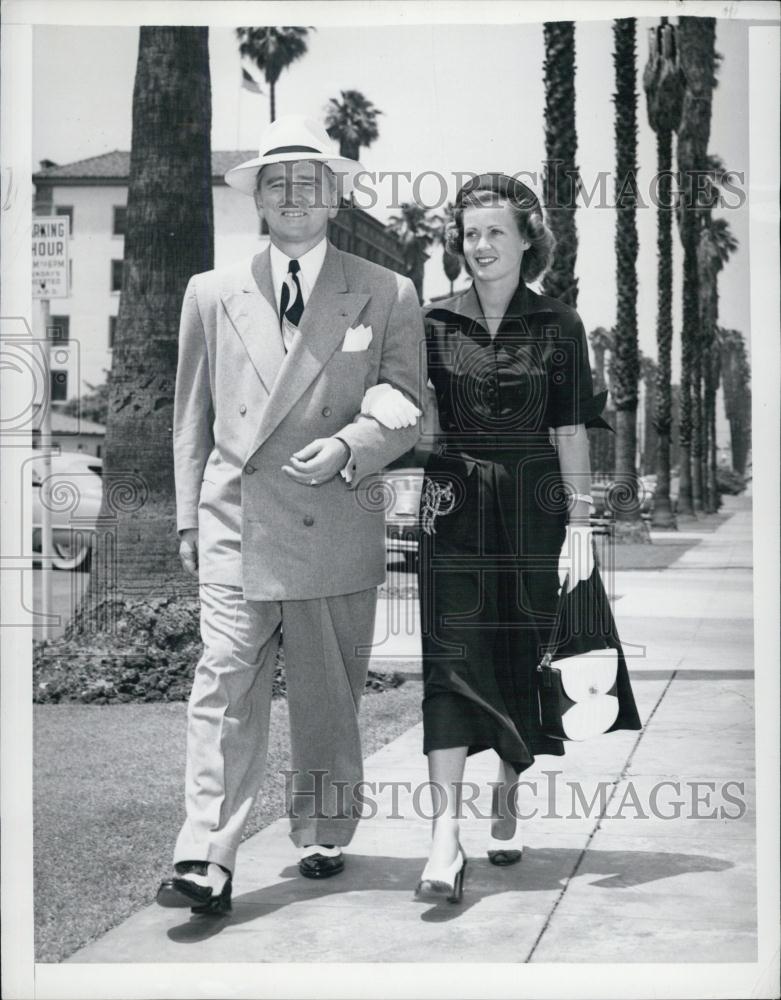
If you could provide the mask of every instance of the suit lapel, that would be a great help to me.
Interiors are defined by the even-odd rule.
[[[247,457],[260,447],[284,418],[322,370],[331,356],[341,343],[347,330],[355,321],[371,296],[367,293],[356,293],[348,291],[341,254],[329,243],[322,268],[306,304],[299,329],[294,338],[290,349],[282,362],[269,399],[263,413],[255,440]]]
[[[244,264],[238,274],[234,271],[229,273],[221,288],[220,294],[229,318],[245,349],[256,372],[267,392],[271,393],[285,355],[273,289],[269,251],[267,249],[254,257],[248,269]]]

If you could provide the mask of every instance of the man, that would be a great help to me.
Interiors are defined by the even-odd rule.
[[[174,451],[180,551],[185,568],[199,576],[203,654],[197,666],[188,711],[185,821],[174,851],[174,876],[159,887],[158,903],[217,913],[229,910],[236,855],[245,821],[262,781],[267,746],[271,688],[279,633],[283,631],[293,775],[288,801],[292,842],[300,848],[299,873],[315,879],[343,870],[342,849],[354,835],[359,809],[350,791],[363,777],[357,710],[365,683],[378,588],[385,575],[384,515],[369,477],[416,444],[422,371],[422,319],[411,280],[336,249],[325,237],[328,223],[338,211],[337,177],[348,187],[361,164],[332,155],[327,134],[315,122],[291,115],[269,126],[258,157],[228,171],[226,182],[254,199],[270,233],[270,246],[247,263],[194,276],[187,287],[182,311],[174,418]]]

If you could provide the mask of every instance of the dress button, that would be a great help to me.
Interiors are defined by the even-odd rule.
[[[303,519],[303,524],[308,527],[313,526],[315,522],[313,515],[305,515]]]
[[[246,413],[247,409],[246,405],[242,404],[241,406],[240,404],[239,410],[240,414],[244,415]]]
[[[256,471],[254,466],[250,465],[245,466],[245,471],[248,475],[253,473]]]
[[[332,411],[330,407],[327,406],[322,409],[322,416],[327,418],[331,415]]]

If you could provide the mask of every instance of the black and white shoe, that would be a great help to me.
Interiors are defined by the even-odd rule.
[[[168,908],[179,908],[190,907],[194,913],[215,914],[228,913],[231,909],[232,876],[229,870],[215,863],[199,861],[185,861],[174,864],[175,874],[173,878],[163,881],[158,888],[156,900],[159,905]]]
[[[344,867],[344,858],[340,847],[332,845],[315,845],[302,846],[298,866],[300,874],[304,877],[315,879],[327,878],[340,873]]]

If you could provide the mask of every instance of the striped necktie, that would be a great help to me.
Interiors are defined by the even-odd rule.
[[[304,308],[302,292],[298,276],[300,265],[298,260],[291,259],[289,263],[289,269],[281,292],[280,321],[284,318],[296,328],[299,324]]]

